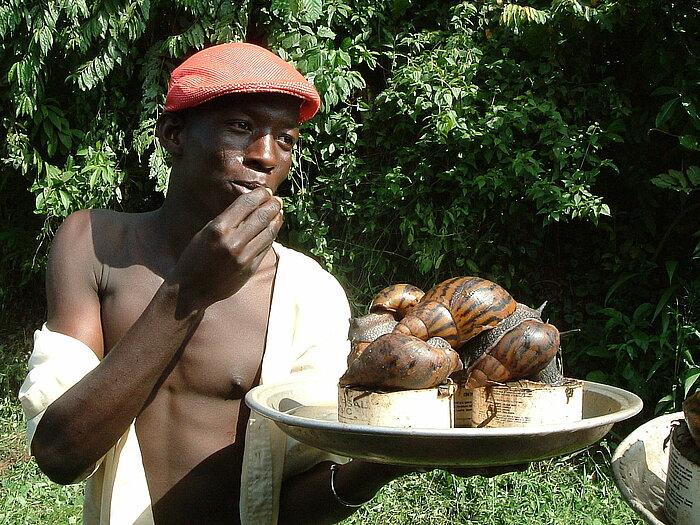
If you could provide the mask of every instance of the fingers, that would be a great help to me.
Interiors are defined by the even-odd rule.
[[[253,191],[241,196],[208,225],[209,239],[218,244],[229,254],[242,261],[250,261],[266,250],[272,243],[278,234],[282,224],[282,200],[278,197],[273,197],[271,191],[266,188],[258,188]]]
[[[220,214],[216,219],[220,221],[225,228],[237,228],[245,222],[249,220],[251,215],[257,213],[262,209],[268,210],[272,207],[279,206],[277,210],[281,209],[281,199],[274,197],[271,190],[265,187],[259,187],[254,190],[239,197]],[[258,220],[265,217],[258,216]]]
[[[259,266],[268,250],[276,238],[283,222],[281,210],[278,214],[265,229],[260,232],[252,241],[247,244],[241,253],[240,259],[252,259],[250,267],[253,274]]]

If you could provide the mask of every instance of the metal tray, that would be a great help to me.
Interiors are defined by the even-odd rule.
[[[664,513],[664,501],[669,455],[669,440],[673,424],[685,418],[682,411],[658,417],[644,424],[631,433],[616,449],[612,459],[613,477],[623,497],[632,509],[648,523],[652,525],[665,525],[669,523]]]
[[[583,420],[574,423],[517,428],[474,428],[430,429],[381,427],[339,423],[337,419],[337,393],[321,388],[315,383],[290,383],[263,385],[254,388],[246,396],[246,402],[251,409],[274,421],[283,432],[302,443],[343,456],[383,463],[424,467],[474,467],[511,465],[541,460],[574,452],[594,443],[606,435],[615,423],[636,415],[642,409],[642,401],[638,396],[616,387],[584,381]]]

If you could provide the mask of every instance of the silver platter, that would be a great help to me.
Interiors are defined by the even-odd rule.
[[[636,415],[642,409],[642,401],[638,396],[618,388],[602,384],[584,381],[583,408],[583,420],[574,423],[536,426],[524,428],[474,428],[430,429],[381,427],[339,423],[337,417],[337,397],[333,397],[333,392],[321,388],[315,383],[288,383],[261,385],[251,390],[246,396],[248,406],[276,423],[283,432],[302,443],[343,456],[383,463],[424,467],[474,467],[511,465],[541,460],[566,454],[585,448],[603,438],[616,423]]]
[[[670,523],[664,513],[664,502],[669,456],[669,440],[673,426],[685,418],[682,411],[658,417],[644,424],[631,433],[616,449],[612,459],[612,468],[615,481],[622,495],[631,508],[647,522],[652,525],[664,525]]]

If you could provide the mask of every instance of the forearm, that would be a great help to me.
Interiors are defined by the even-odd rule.
[[[346,518],[356,511],[358,507],[348,506],[341,503],[331,490],[331,463],[323,462],[304,473],[289,479],[283,484],[280,503],[278,525],[317,525],[334,524]],[[337,495],[345,501],[354,504],[369,501],[385,485],[397,477],[412,471],[409,467],[392,466],[355,460],[338,467],[334,476],[334,486]]]
[[[194,311],[185,315],[178,311],[178,287],[167,284],[162,285],[138,320],[97,366],[68,391],[50,405],[42,417],[32,442],[32,450],[40,467],[55,481],[65,483],[73,481],[108,451],[124,433],[148,401],[149,397],[178,352],[190,337],[202,315]]]

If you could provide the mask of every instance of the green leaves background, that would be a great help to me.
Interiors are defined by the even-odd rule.
[[[426,288],[447,277],[474,273],[500,282],[521,301],[535,306],[548,299],[547,314],[561,329],[582,328],[565,340],[565,361],[572,374],[633,388],[660,410],[673,408],[698,383],[699,232],[698,209],[700,121],[698,117],[700,10],[694,3],[653,0],[432,1],[422,0],[7,0],[0,8],[0,240],[0,315],[15,322],[18,304],[41,300],[40,272],[53,232],[68,213],[88,206],[137,211],[157,207],[167,186],[168,160],[154,139],[153,126],[164,101],[169,73],[190,52],[215,43],[246,40],[266,45],[297,65],[317,86],[324,100],[320,115],[306,125],[290,181],[282,190],[287,212],[283,241],[313,254],[342,280],[359,314],[375,290],[389,283],[409,282]]]

